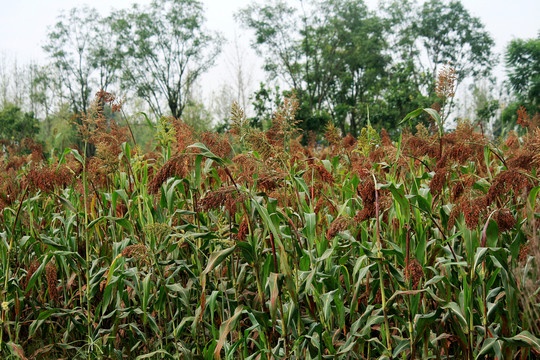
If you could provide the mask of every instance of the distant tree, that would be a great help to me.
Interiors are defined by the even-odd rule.
[[[419,61],[421,68],[430,74],[430,84],[429,93],[432,94],[435,90],[433,84],[442,65],[449,64],[454,68],[457,76],[456,86],[465,79],[471,76],[475,77],[488,75],[496,62],[493,53],[494,41],[478,17],[473,17],[459,0],[448,1],[444,0],[431,0],[425,2],[416,15],[417,21],[412,22],[411,34],[417,38],[420,46]],[[424,53],[427,62],[421,58]]]
[[[349,0],[340,1],[334,0],[302,2],[301,12],[284,1],[277,0],[259,4],[252,4],[240,11],[237,16],[245,26],[254,30],[256,37],[253,45],[257,52],[265,57],[265,68],[271,78],[278,77],[294,90],[300,103],[300,109],[297,117],[303,130],[320,130],[330,117],[340,126],[343,132],[349,131],[355,134],[358,130],[361,118],[365,121],[366,115],[364,104],[376,98],[380,89],[380,80],[383,75],[388,60],[381,52],[387,47],[382,34],[382,24],[377,16],[368,11],[363,1]]]
[[[540,106],[540,31],[536,39],[516,39],[511,41],[508,46],[505,54],[506,66],[508,70],[508,77],[511,88],[522,102],[524,101],[534,106]]]
[[[214,64],[216,56],[220,53],[222,40],[221,36],[204,28],[205,19],[201,2],[194,0],[155,0],[147,7],[143,8],[136,5],[128,12],[118,12],[113,15],[114,20],[113,29],[121,36],[120,47],[124,49],[124,58],[122,82],[122,88],[135,93],[146,101],[156,115],[160,116],[165,114],[164,103],[173,117],[180,118],[189,99],[190,88],[199,77]]]
[[[34,138],[39,131],[39,121],[35,118],[33,113],[28,113],[21,111],[21,109],[15,105],[11,104],[8,104],[0,110],[0,139],[8,140],[12,141],[13,140],[19,141],[25,138]]]
[[[73,117],[75,117],[69,104],[65,103],[58,106],[58,108],[45,119],[40,128],[40,133],[38,139],[45,144],[48,149],[58,149],[61,151],[67,147],[71,147],[80,140],[77,127]]]
[[[216,125],[215,125],[214,129],[219,132],[226,132],[229,128],[229,119],[232,106],[233,103],[238,100],[237,94],[231,86],[227,84],[222,84],[218,90],[212,92],[211,96],[210,111],[214,121]]]
[[[20,63],[16,57],[9,57],[2,53],[0,57],[0,108],[10,103],[23,109],[27,104],[29,85],[29,66]]]
[[[368,118],[369,106],[379,98],[385,85],[387,68],[390,59],[385,53],[388,44],[384,39],[384,25],[380,18],[368,10],[366,5],[362,1],[352,0],[327,0],[322,3],[321,11],[328,23],[320,30],[324,35],[322,44],[323,58],[327,63],[323,68],[330,70],[330,89],[327,96],[330,106],[330,110],[345,133],[344,121],[348,121],[350,133],[358,135],[362,124],[365,124]],[[326,50],[332,48],[336,50]]]
[[[300,46],[299,33],[299,20],[296,8],[288,5],[285,1],[280,0],[268,1],[263,5],[254,2],[238,12],[236,16],[244,26],[255,31],[255,40],[251,43],[258,55],[264,56],[264,69],[268,72],[269,76],[274,78],[280,77],[289,87],[299,89],[302,85],[302,69],[300,63],[303,56],[303,50]]]
[[[415,1],[407,0],[390,0],[382,2],[379,8],[381,17],[385,25],[384,37],[389,45],[386,52],[391,58],[387,73],[386,83],[382,92],[383,103],[379,102],[378,107],[372,109],[371,116],[375,118],[380,117],[391,120],[394,124],[408,114],[411,110],[421,107],[428,107],[436,101],[435,93],[429,94],[427,90],[434,80],[430,73],[422,66],[421,47],[417,35],[413,30],[418,19],[419,9]],[[375,119],[374,123],[379,122]]]
[[[211,130],[212,126],[212,116],[211,112],[207,109],[203,103],[192,98],[186,103],[182,116],[182,120],[187,124],[191,126],[194,130],[198,132],[202,132]]]
[[[74,112],[78,114],[86,113],[93,96],[100,89],[106,90],[117,78],[118,71],[121,65],[121,55],[117,49],[116,33],[111,30],[109,18],[102,18],[96,10],[88,7],[72,8],[67,14],[61,14],[58,22],[49,30],[47,42],[43,48],[48,55],[53,65],[58,71],[60,85]]]
[[[508,44],[505,54],[505,59],[508,76],[508,83],[511,93],[512,99],[503,110],[498,128],[514,128],[518,118],[518,110],[525,109],[527,113],[531,118],[535,115],[540,112],[540,31],[536,39],[519,39],[513,40]]]

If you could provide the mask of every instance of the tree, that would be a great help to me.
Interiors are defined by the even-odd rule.
[[[35,118],[33,113],[24,113],[18,106],[11,104],[6,104],[0,111],[0,139],[13,140],[21,140],[25,138],[34,138],[39,131],[39,121]]]
[[[529,103],[535,107],[540,105],[540,31],[536,39],[516,39],[511,41],[508,46],[505,54],[506,66],[508,70],[508,77],[511,88],[516,94],[520,100]]]
[[[383,102],[378,102],[378,107],[371,112],[373,118],[381,117],[389,120],[389,128],[405,117],[413,109],[428,107],[436,101],[434,94],[427,94],[428,84],[432,84],[434,80],[431,75],[422,69],[421,60],[421,47],[413,30],[417,21],[419,9],[414,1],[406,0],[389,0],[381,3],[380,10],[380,15],[385,26],[384,37],[388,43],[388,47],[385,53],[390,56],[391,60],[387,72],[386,83],[382,93]],[[374,120],[375,124],[381,120]]]
[[[340,125],[347,119],[350,125],[349,131],[356,136],[359,132],[361,118],[366,122],[370,104],[375,102],[380,95],[385,85],[387,66],[390,60],[388,56],[384,54],[387,44],[383,37],[384,26],[380,18],[368,11],[366,6],[363,2],[354,0],[328,0],[322,3],[323,13],[328,20],[327,25],[321,30],[328,36],[324,44],[325,49],[332,47],[336,50],[324,53],[323,59],[329,63],[324,68],[332,69],[331,86],[328,95],[335,119],[338,112],[334,110],[338,107],[346,117],[339,120]],[[346,130],[342,127],[342,131]]]
[[[121,63],[121,55],[117,49],[116,33],[111,30],[109,18],[102,18],[95,8],[81,7],[70,10],[68,14],[62,14],[54,27],[49,30],[47,43],[43,48],[50,58],[59,75],[60,86],[65,91],[64,95],[71,105],[73,112],[80,114],[86,113],[93,96],[100,89],[106,90],[116,80]]]
[[[322,36],[326,36],[320,24],[324,21],[314,7],[314,3],[302,3],[302,13],[282,0],[268,1],[264,5],[252,4],[237,13],[237,17],[244,26],[255,31],[256,38],[252,43],[253,47],[260,56],[264,56],[264,69],[268,72],[269,83],[273,83],[278,79],[287,86],[286,92],[294,89],[300,104],[300,108],[296,118],[300,122],[299,126],[304,130],[312,129],[319,130],[326,123],[327,117],[319,114],[327,112],[326,102],[331,80],[329,69],[323,67],[330,64],[323,61],[322,57],[324,48]],[[270,112],[260,107],[272,103],[273,108],[279,105],[272,98],[278,100],[281,94],[269,94],[273,91],[262,85],[255,95],[255,116],[251,121],[258,126],[264,126]]]
[[[536,39],[516,39],[511,41],[506,48],[505,59],[508,77],[508,83],[511,93],[511,99],[508,104],[504,109],[501,115],[499,127],[504,131],[506,127],[513,128],[518,120],[518,110],[523,113],[523,108],[532,119],[540,110],[540,31]]]
[[[380,81],[384,74],[388,58],[381,53],[387,47],[382,35],[382,24],[377,16],[368,11],[363,1],[350,0],[342,1],[334,0],[303,2],[301,12],[280,0],[268,1],[263,5],[253,4],[240,11],[237,16],[245,26],[254,30],[257,37],[252,44],[259,54],[265,55],[265,68],[271,77],[279,77],[292,89],[296,90],[296,95],[300,103],[299,119],[302,130],[320,130],[330,116],[341,128],[343,132],[350,131],[355,135],[358,131],[360,119],[367,119],[364,105],[377,97],[380,91]]]
[[[300,63],[303,56],[302,49],[299,45],[299,41],[297,9],[287,5],[286,1],[276,0],[272,2],[270,0],[264,5],[253,3],[241,10],[236,15],[237,19],[246,27],[255,31],[255,40],[251,43],[258,55],[263,56],[265,60],[264,69],[269,73],[269,77],[280,77],[289,87],[297,89],[301,88],[302,75]]]
[[[114,14],[114,30],[123,37],[120,42],[125,49],[123,71],[123,89],[135,91],[137,95],[145,100],[158,117],[164,114],[163,103],[165,103],[173,117],[180,118],[189,98],[190,88],[203,72],[212,66],[221,49],[222,37],[217,33],[211,32],[203,28],[204,20],[202,4],[195,0],[154,0],[148,7],[144,8],[134,5],[130,12],[118,12]]]
[[[472,16],[459,0],[446,1],[442,0],[431,0],[425,2],[416,15],[417,21],[412,22],[411,32],[418,40],[420,48],[418,62],[423,70],[430,73],[429,91],[431,95],[435,90],[433,85],[441,66],[447,64],[453,67],[457,76],[456,88],[465,78],[488,75],[496,61],[492,52],[494,42],[479,18]],[[426,58],[427,62],[421,59]]]

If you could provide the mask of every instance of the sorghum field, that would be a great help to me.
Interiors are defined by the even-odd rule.
[[[87,148],[59,150],[45,156],[37,144],[21,141],[19,146],[3,146],[0,164],[1,350],[2,359],[384,359],[531,359],[540,357],[539,194],[540,134],[539,121],[522,114],[520,134],[513,132],[505,139],[488,139],[468,122],[461,122],[453,132],[445,132],[435,109],[419,109],[405,118],[396,141],[392,141],[386,132],[366,127],[359,138],[341,137],[336,128],[328,126],[322,143],[298,131],[294,117],[298,102],[291,97],[274,115],[272,128],[264,132],[250,128],[240,107],[233,107],[229,134],[197,133],[181,121],[163,118],[153,125],[158,148],[146,152],[134,140],[123,117],[118,123],[103,116],[103,104],[119,111],[115,98],[102,93],[82,123]],[[86,156],[89,147],[95,147],[95,156]]]

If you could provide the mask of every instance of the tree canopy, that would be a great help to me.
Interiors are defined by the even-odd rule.
[[[251,4],[236,14],[243,25],[256,32],[252,45],[265,60],[265,68],[271,78],[278,77],[298,93],[307,117],[304,122],[320,121],[323,113],[345,132],[357,135],[360,128],[369,122],[392,129],[407,112],[419,106],[427,106],[436,101],[435,80],[443,65],[452,65],[457,77],[456,85],[467,77],[483,76],[490,72],[495,60],[492,53],[493,41],[478,18],[471,16],[460,1],[431,0],[418,7],[413,1],[398,0],[385,3],[381,11],[377,13],[369,10],[363,0],[348,0],[302,1],[300,9],[280,0],[269,0],[261,4]]]
[[[49,30],[47,43],[44,48],[58,72],[60,85],[65,91],[67,99],[76,113],[86,113],[92,96],[99,90],[105,90],[114,85],[115,89],[130,93],[144,99],[157,116],[165,115],[167,108],[173,117],[180,117],[190,95],[190,87],[214,62],[221,49],[222,37],[217,33],[206,30],[203,26],[205,21],[201,2],[194,0],[154,0],[147,6],[134,5],[131,9],[116,11],[105,17],[100,16],[97,10],[86,7],[72,9],[68,14],[61,15],[56,25]]]
[[[21,140],[25,138],[34,138],[39,131],[39,124],[33,113],[28,113],[24,112],[18,107],[12,104],[7,104],[4,108],[0,109],[0,140]]]
[[[133,90],[138,96],[144,99],[156,114],[164,116],[163,102],[173,117],[180,118],[189,99],[191,87],[198,78],[213,65],[216,57],[221,52],[222,36],[218,33],[209,31],[203,27],[205,20],[201,2],[194,0],[154,0],[148,7],[142,8],[136,5],[129,12],[118,12],[113,15],[113,29],[122,34],[123,58],[122,89],[129,91]]]
[[[516,39],[511,41],[506,50],[505,59],[508,70],[509,82],[513,91],[523,100],[535,106],[540,106],[540,31],[536,39]]]

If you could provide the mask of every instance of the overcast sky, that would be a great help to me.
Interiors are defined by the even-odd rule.
[[[62,10],[68,10],[79,5],[88,4],[106,14],[113,8],[128,8],[133,2],[148,3],[149,0],[29,0],[0,0],[0,53],[9,58],[16,58],[18,62],[23,63],[32,60],[42,63],[46,61],[45,55],[41,48],[46,38],[47,28],[55,23],[57,17]],[[461,0],[473,16],[478,16],[496,41],[496,52],[501,53],[509,41],[515,38],[535,38],[540,28],[540,0]],[[254,58],[254,53],[249,49],[250,35],[235,22],[233,15],[236,11],[252,2],[248,0],[204,0],[208,28],[222,32],[230,44],[236,37],[244,54],[252,59],[246,66],[253,71],[253,86],[257,87],[259,81],[264,80],[264,76],[260,70],[261,61]],[[234,53],[230,45],[224,47],[223,53],[217,60],[217,65],[203,77],[202,83],[207,95],[232,77],[230,65]],[[376,9],[379,0],[366,0],[371,9]],[[290,0],[292,5],[299,0]]]

